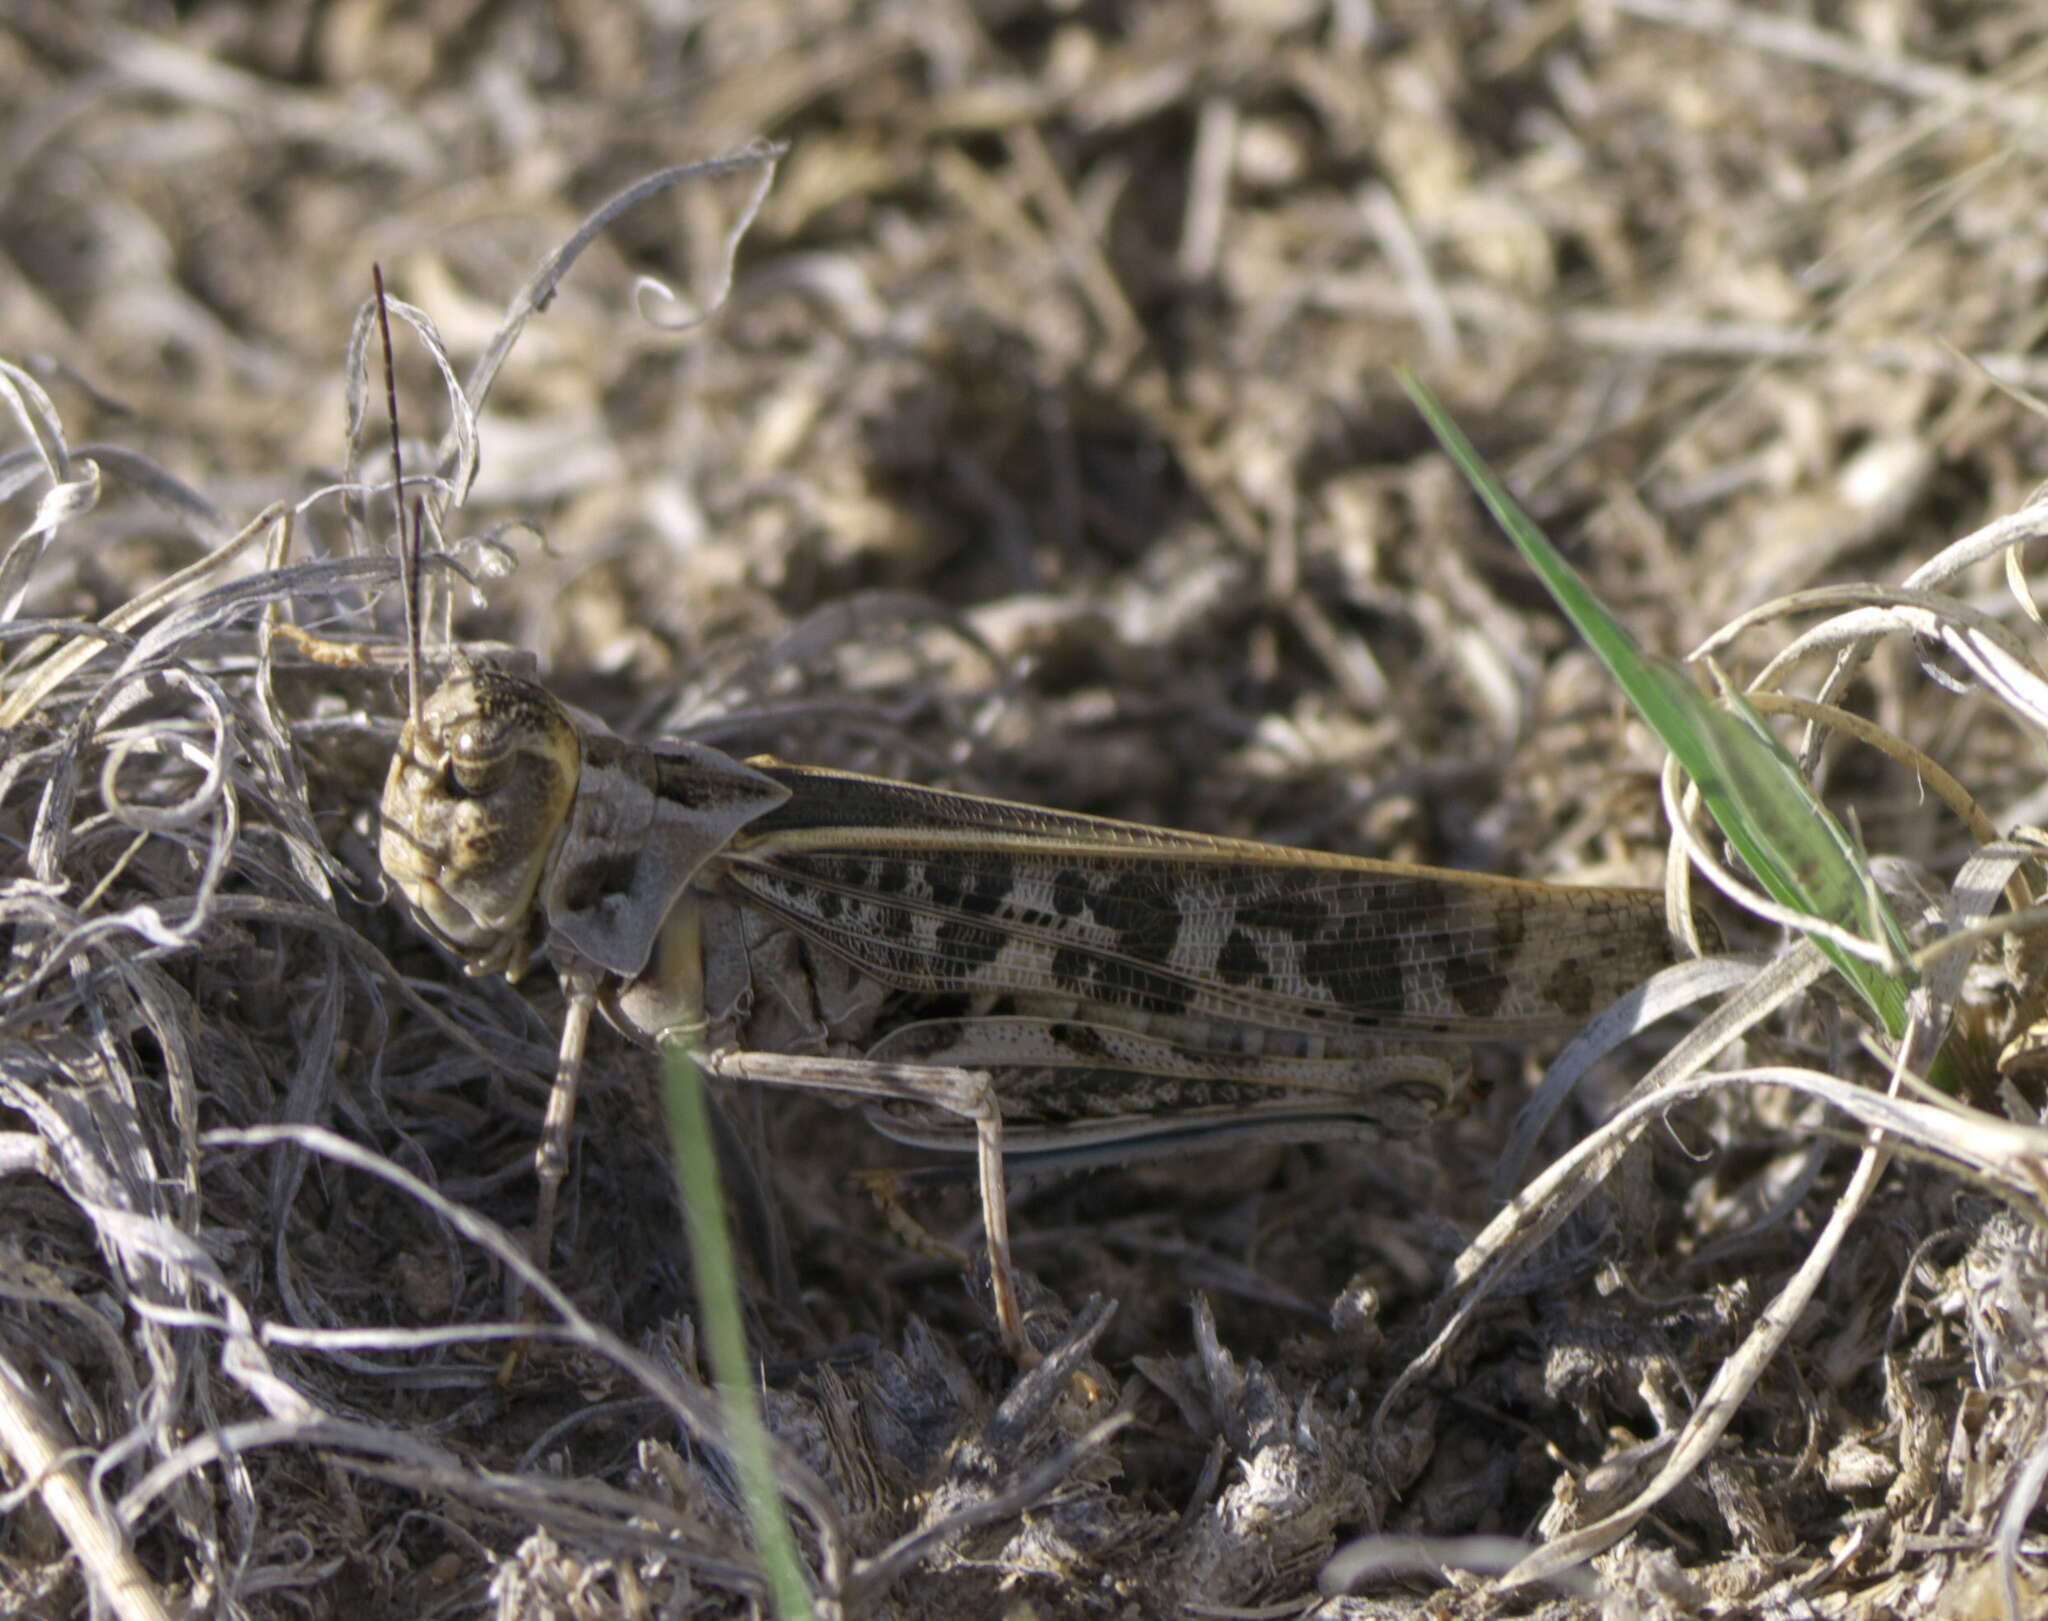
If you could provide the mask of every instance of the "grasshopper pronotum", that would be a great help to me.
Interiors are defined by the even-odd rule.
[[[926,1145],[976,1148],[998,1324],[1012,1353],[1031,1358],[1010,1276],[1003,1156],[1126,1159],[1190,1145],[1401,1133],[1426,1124],[1461,1084],[1461,1047],[1565,1032],[1671,960],[1659,892],[1543,884],[1168,831],[760,757],[742,762],[692,741],[627,742],[567,708],[537,683],[462,658],[423,702],[415,631],[411,707],[382,797],[381,862],[427,931],[479,972],[518,974],[542,955],[560,972],[570,1001],[538,1165],[535,1259],[546,1263],[587,1025],[595,1008],[643,1042],[693,1041],[715,1074],[928,1106],[922,1120],[880,1119],[889,1134]]]

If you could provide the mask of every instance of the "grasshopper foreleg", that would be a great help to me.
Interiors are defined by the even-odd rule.
[[[538,1269],[550,1271],[552,1238],[561,1186],[566,1174],[576,1105],[591,1018],[597,1004],[598,978],[587,970],[570,969],[560,975],[567,1004],[555,1072],[535,1157],[538,1192],[528,1254]]]
[[[528,1259],[542,1275],[551,1275],[551,1249],[561,1186],[567,1171],[577,1097],[592,1012],[597,1003],[597,978],[585,970],[565,970],[561,976],[567,1004],[554,1077],[535,1154],[537,1189],[535,1216],[528,1242]],[[499,1368],[499,1383],[508,1385],[525,1355],[524,1342],[516,1342]],[[507,1309],[519,1311],[523,1287],[515,1280]],[[530,1324],[538,1313],[534,1302],[528,1298],[521,1317]]]

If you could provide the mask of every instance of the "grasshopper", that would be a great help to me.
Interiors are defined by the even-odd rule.
[[[715,1075],[840,1092],[896,1106],[872,1116],[892,1137],[977,1153],[983,1219],[999,1332],[1019,1361],[1033,1361],[1010,1272],[1004,1159],[1120,1160],[1214,1144],[1406,1134],[1429,1122],[1462,1089],[1464,1048],[1565,1033],[1672,959],[1660,892],[1556,885],[1335,855],[1132,824],[762,757],[740,760],[688,740],[627,741],[562,703],[536,682],[462,657],[423,702],[415,630],[411,706],[382,796],[381,864],[425,930],[477,973],[519,974],[544,956],[562,977],[569,1003],[538,1161],[534,1258],[546,1265],[587,1030],[594,1011],[649,1045],[689,1041]]]

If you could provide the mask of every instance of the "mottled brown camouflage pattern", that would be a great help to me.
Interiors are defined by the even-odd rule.
[[[632,745],[592,729],[530,681],[463,664],[407,728],[384,800],[384,865],[436,937],[484,969],[517,974],[541,946],[610,976],[602,1006],[630,1032],[653,1041],[687,1027],[728,1048],[865,1056],[894,1068],[941,1064],[989,1071],[1006,1120],[1041,1123],[1210,1109],[1243,1097],[1322,1099],[1359,1125],[1411,1130],[1450,1095],[1465,1045],[1564,1033],[1670,961],[1661,897],[1653,891],[1553,885],[1360,859],[1123,823],[762,758],[743,764],[693,744]],[[701,923],[684,949],[664,937],[663,920],[687,910]]]
[[[1336,1037],[1362,1031],[1430,1041],[1518,1040],[1567,1030],[1671,960],[1661,896],[1655,891],[1542,884],[1163,830],[841,773],[754,761],[792,796],[739,834],[726,853],[730,883],[788,923],[897,989],[1027,998],[1048,1013],[1086,1008],[1127,1016],[1166,1016]],[[1314,1053],[1282,1042],[1270,1050]]]

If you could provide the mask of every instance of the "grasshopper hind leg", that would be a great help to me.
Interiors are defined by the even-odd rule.
[[[997,1328],[1005,1349],[1023,1370],[1035,1367],[1042,1357],[1026,1334],[1011,1255],[1001,1113],[991,1077],[984,1071],[949,1066],[877,1063],[867,1060],[719,1049],[704,1055],[704,1068],[722,1078],[808,1090],[835,1092],[879,1102],[910,1102],[937,1108],[972,1124],[975,1134],[980,1197]]]

